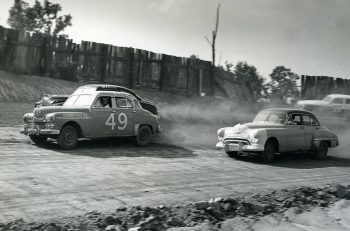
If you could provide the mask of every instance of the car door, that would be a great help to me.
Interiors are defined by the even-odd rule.
[[[319,128],[319,127],[315,119],[314,120],[311,116],[304,114],[302,116],[302,123],[304,127],[304,142],[303,149],[306,150],[311,150],[312,146],[313,138],[314,138],[315,130]]]
[[[112,126],[112,122],[114,121],[114,115],[116,111],[115,102],[113,97],[101,95],[97,97],[91,108],[92,122],[92,126],[93,130],[91,136],[94,137],[107,137],[114,136],[115,134],[115,126]],[[109,100],[109,105],[104,107],[101,103],[101,99],[106,96]]]
[[[298,114],[291,114],[288,119],[288,121],[286,127],[286,132],[288,136],[287,140],[288,140],[286,147],[287,150],[297,150],[301,149],[305,146],[304,135],[304,127],[302,124],[302,117],[300,113],[296,113]]]
[[[117,136],[133,136],[134,134],[134,118],[135,120],[136,111],[135,106],[129,98],[125,96],[121,96],[119,97],[115,97],[116,106],[115,121],[116,125],[115,134]]]

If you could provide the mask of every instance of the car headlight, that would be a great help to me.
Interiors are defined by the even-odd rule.
[[[49,122],[53,122],[55,119],[55,115],[53,114],[47,114],[45,117],[45,121]]]
[[[217,133],[219,141],[220,139],[221,141],[224,137],[225,133],[225,129],[221,128],[222,129],[219,129]]]
[[[253,137],[251,140],[252,143],[258,143],[259,142],[259,138],[257,137]]]
[[[261,134],[257,131],[255,130],[248,132],[249,140],[251,143],[258,143],[261,138]]]
[[[33,120],[33,113],[26,113],[25,115],[24,113],[23,120],[25,123],[26,123],[32,120]]]

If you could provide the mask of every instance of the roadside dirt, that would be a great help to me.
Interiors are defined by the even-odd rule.
[[[7,223],[0,223],[0,230],[46,230],[54,231],[69,230],[104,230],[108,231],[147,230],[170,230],[174,231],[187,230],[272,230],[342,230],[350,229],[350,186],[337,185],[318,188],[303,187],[290,190],[273,191],[267,194],[255,194],[251,196],[232,198],[213,198],[208,201],[200,201],[182,205],[168,206],[160,205],[156,207],[120,207],[110,213],[102,213],[95,211],[88,212],[82,216],[71,217],[60,220],[53,220],[46,222],[27,222],[20,220]]]

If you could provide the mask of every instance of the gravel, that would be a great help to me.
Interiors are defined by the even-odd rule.
[[[201,201],[188,204],[167,206],[161,205],[154,207],[122,207],[118,208],[113,212],[107,214],[96,211],[91,211],[82,216],[68,218],[47,222],[37,222],[25,221],[21,219],[6,223],[0,223],[0,230],[8,230],[29,231],[33,230],[46,231],[74,231],[78,230],[95,231],[99,230],[112,231],[123,231],[166,230],[178,231],[183,230],[220,230],[224,221],[228,219],[241,218],[253,220],[266,215],[282,213],[292,208],[300,213],[316,207],[327,207],[342,199],[345,200],[350,200],[350,185],[327,185],[320,188],[302,187],[286,190],[274,191],[267,194],[257,194],[234,198],[213,198],[208,201]]]

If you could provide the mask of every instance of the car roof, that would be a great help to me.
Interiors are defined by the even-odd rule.
[[[327,96],[334,97],[348,98],[350,98],[350,95],[340,94],[331,94]]]
[[[314,115],[311,112],[304,110],[292,108],[268,108],[270,109],[265,109],[261,111],[268,111],[283,112],[288,114],[293,113],[304,113]]]
[[[137,93],[130,89],[126,87],[110,84],[87,84],[89,85],[84,85],[78,88],[88,88],[92,89],[96,91],[105,91],[103,92],[110,91],[115,91],[113,92],[120,91],[124,91],[132,95],[139,100],[143,100]]]
[[[60,97],[64,98],[65,97],[69,97],[69,95],[61,95],[49,94],[45,94],[44,97],[58,97],[56,98]]]
[[[126,92],[107,91],[97,91],[92,94],[96,97],[104,96],[119,97],[117,96],[124,97],[128,97],[133,100],[137,98],[133,96],[133,95]]]

